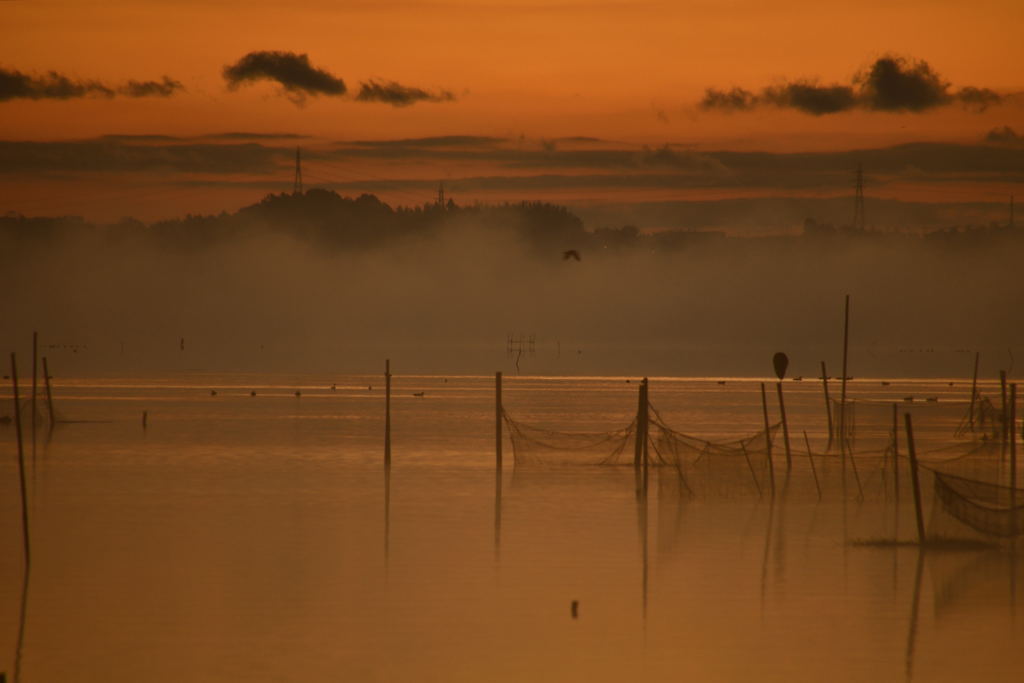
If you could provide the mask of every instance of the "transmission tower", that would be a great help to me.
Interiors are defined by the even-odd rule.
[[[858,164],[856,175],[856,182],[855,197],[854,214],[852,227],[854,231],[863,231],[865,228],[865,216],[863,186],[863,175],[862,166]]]
[[[295,172],[293,188],[293,195],[303,195],[303,187],[301,165],[301,154],[300,149],[297,145],[296,149],[295,166]]]

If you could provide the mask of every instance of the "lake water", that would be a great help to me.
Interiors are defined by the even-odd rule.
[[[914,539],[916,532],[907,479],[898,502],[881,459],[862,459],[857,483],[825,457],[810,471],[803,432],[815,452],[825,451],[827,428],[820,382],[785,383],[794,463],[788,477],[780,435],[775,444],[776,493],[683,494],[669,468],[655,468],[646,505],[636,499],[633,467],[517,468],[507,437],[498,503],[494,447],[494,377],[394,376],[392,468],[387,483],[383,466],[384,400],[381,376],[190,375],[58,379],[57,416],[73,422],[38,428],[35,449],[28,444],[32,563],[22,622],[22,553],[14,427],[0,428],[0,671],[35,682],[410,681],[1019,681],[1024,667],[1024,571],[1007,550],[920,553],[914,545],[871,547],[851,543],[858,539]],[[504,377],[504,408],[516,419],[565,432],[624,428],[635,415],[637,380]],[[651,378],[651,402],[674,429],[713,440],[749,435],[764,426],[756,380]],[[941,454],[968,405],[969,381],[851,381],[849,396],[864,402],[857,419],[862,447],[885,442],[889,405],[914,395],[922,452]],[[931,518],[930,474],[924,472],[925,516]],[[768,384],[772,420],[778,419],[773,384]],[[1,410],[10,413],[9,387]],[[820,476],[820,501],[811,475]]]

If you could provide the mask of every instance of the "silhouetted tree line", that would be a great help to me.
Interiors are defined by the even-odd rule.
[[[344,249],[381,247],[411,239],[435,237],[447,227],[461,225],[514,234],[533,250],[549,254],[561,250],[614,251],[636,249],[667,251],[735,244],[737,240],[717,231],[668,230],[643,232],[635,226],[603,227],[588,232],[581,219],[565,207],[543,202],[529,202],[460,206],[452,201],[394,208],[369,193],[347,198],[329,190],[313,189],[301,194],[273,194],[236,212],[213,215],[193,215],[146,224],[130,217],[109,225],[94,225],[78,217],[40,218],[10,213],[0,218],[0,242],[15,247],[29,247],[66,239],[95,239],[111,243],[149,243],[163,248],[194,249],[240,240],[261,232],[285,234],[318,247]],[[1017,231],[1004,226],[954,227],[919,235],[837,227],[808,218],[799,236],[741,239],[744,244],[767,242],[828,246],[850,241],[923,240],[929,244],[961,246],[990,243],[994,238],[1017,238]]]

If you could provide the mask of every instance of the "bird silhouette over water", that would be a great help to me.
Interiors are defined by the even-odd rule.
[[[574,258],[577,262],[581,261],[581,256],[577,250],[565,250],[562,255],[563,260],[567,261]]]

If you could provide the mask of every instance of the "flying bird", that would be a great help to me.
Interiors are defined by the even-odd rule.
[[[576,261],[580,261],[581,259],[579,252],[576,250],[565,250],[562,255],[563,260],[575,259]]]

